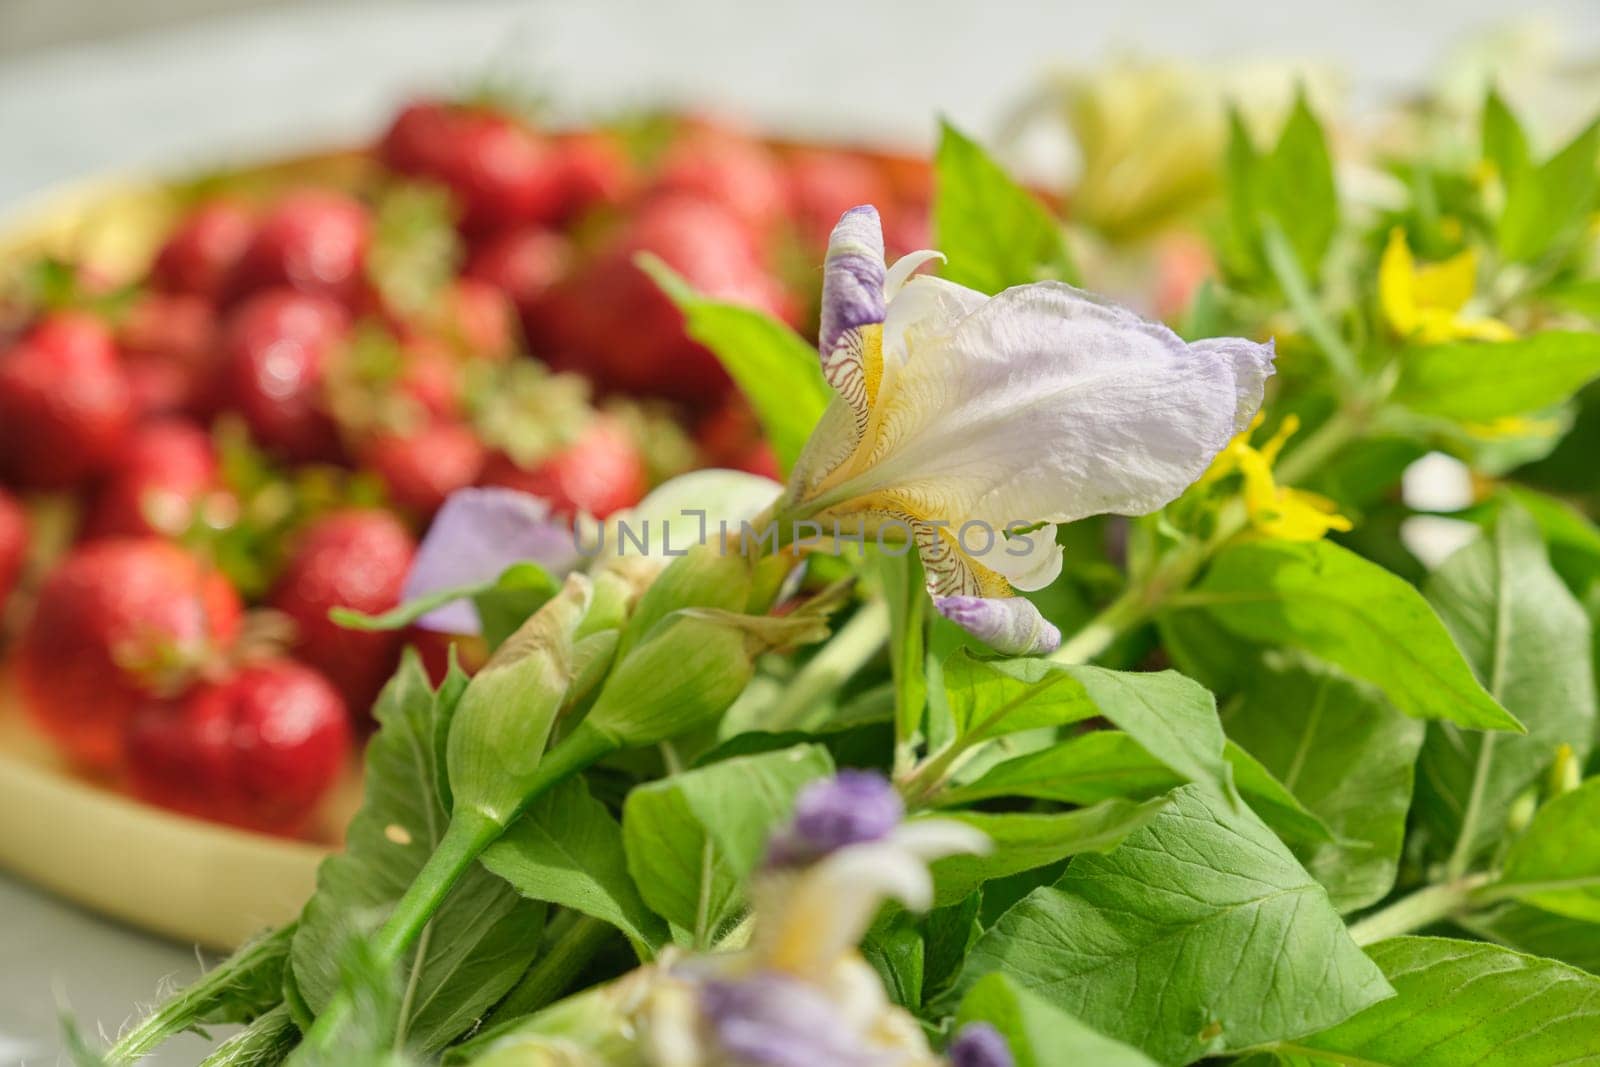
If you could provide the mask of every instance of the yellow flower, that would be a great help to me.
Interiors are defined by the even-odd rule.
[[[1456,340],[1506,341],[1516,336],[1505,323],[1490,317],[1466,315],[1463,310],[1472,298],[1476,280],[1477,263],[1475,251],[1468,249],[1440,263],[1418,265],[1401,228],[1393,228],[1379,266],[1379,300],[1385,319],[1397,336],[1430,345]]]
[[[1263,421],[1259,413],[1248,429],[1232,439],[1201,480],[1201,484],[1211,483],[1237,471],[1243,478],[1246,509],[1252,528],[1264,535],[1281,540],[1300,541],[1318,541],[1331,530],[1347,531],[1352,528],[1351,520],[1337,513],[1335,502],[1318,494],[1276,484],[1272,469],[1284,444],[1299,428],[1299,418],[1293,415],[1284,418],[1275,434],[1258,449],[1250,443],[1250,437]]]

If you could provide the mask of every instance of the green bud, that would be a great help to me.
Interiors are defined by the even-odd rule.
[[[1515,798],[1509,810],[1506,821],[1507,834],[1513,835],[1522,833],[1531,823],[1537,811],[1538,805],[1538,797],[1535,790],[1530,789],[1523,792]]]
[[[561,591],[512,634],[468,684],[450,727],[447,748],[447,766],[457,811],[470,808],[503,826],[521,809],[543,755],[554,721],[565,704],[576,667],[574,634],[590,605],[591,584],[587,576],[570,575]]]
[[[1548,791],[1549,796],[1556,797],[1577,789],[1582,780],[1582,766],[1570,744],[1564,743],[1558,746],[1555,758],[1550,769]]]
[[[643,593],[624,631],[622,649],[624,653],[635,645],[669,614],[687,608],[712,608],[739,612],[746,608],[752,587],[751,561],[736,552],[715,544],[705,544],[694,547],[663,570]]]

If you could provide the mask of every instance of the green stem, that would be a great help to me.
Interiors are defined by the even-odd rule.
[[[486,1024],[491,1025],[531,1013],[555,1001],[612,935],[614,930],[609,924],[589,916],[574,913],[574,919],[556,941],[526,973],[494,1010]]]
[[[1381,940],[1410,933],[1447,919],[1467,909],[1473,901],[1474,893],[1486,883],[1488,876],[1479,875],[1425,887],[1350,926],[1349,933],[1358,945],[1369,945]]]
[[[793,677],[773,706],[761,713],[762,729],[774,732],[800,727],[819,701],[836,690],[859,670],[883,648],[889,637],[890,615],[888,604],[883,599],[875,599],[863,607]]]
[[[1290,306],[1300,320],[1306,332],[1321,351],[1338,377],[1348,386],[1359,380],[1360,367],[1355,355],[1325,316],[1317,304],[1309,283],[1302,271],[1294,250],[1281,228],[1272,220],[1264,219],[1262,233],[1263,247],[1266,259]]]

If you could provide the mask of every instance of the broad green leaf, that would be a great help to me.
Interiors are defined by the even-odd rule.
[[[1287,120],[1273,149],[1263,153],[1256,148],[1241,117],[1235,111],[1230,119],[1230,140],[1225,159],[1226,188],[1231,230],[1228,236],[1236,266],[1258,273],[1265,269],[1264,234],[1271,228],[1283,234],[1303,275],[1315,279],[1338,224],[1339,208],[1333,169],[1323,130],[1302,93]]]
[[[1575,311],[1591,319],[1600,320],[1600,279],[1584,279],[1558,285],[1544,291],[1543,296],[1559,306]]]
[[[624,804],[622,824],[628,869],[645,900],[656,913],[704,943],[741,904],[745,878],[762,859],[771,833],[790,815],[796,795],[807,782],[830,774],[834,766],[824,747],[805,745],[770,753],[731,759],[634,788]]]
[[[1600,979],[1557,962],[1526,956],[1493,945],[1439,938],[1399,937],[1372,945],[1368,953],[1394,986],[1395,997],[1370,1007],[1327,1032],[1277,1047],[1297,1063],[1400,1067],[1556,1067],[1600,1062]]]
[[[1600,375],[1600,335],[1590,332],[1550,330],[1503,342],[1457,342],[1407,350],[1401,358],[1401,373],[1394,400],[1415,412],[1468,423],[1482,423],[1543,410],[1567,400],[1586,383]]]
[[[1595,697],[1589,623],[1583,610],[1550,567],[1537,528],[1527,513],[1510,505],[1499,510],[1492,535],[1460,550],[1435,572],[1427,586],[1427,594],[1491,695],[1526,724],[1526,736],[1478,734],[1443,723],[1431,726],[1418,764],[1417,817],[1433,840],[1436,855],[1451,851],[1455,873],[1461,873],[1503,836],[1511,803],[1551,763],[1560,744],[1570,745],[1581,762],[1590,750],[1595,721]]]
[[[1041,799],[1084,805],[1113,798],[1152,798],[1189,781],[1150,755],[1135,739],[1120,731],[1093,731],[993,765],[974,780],[943,792],[937,799],[944,807],[1007,796]],[[1223,755],[1232,769],[1234,783],[1245,800],[1287,841],[1330,842],[1331,831],[1252,755],[1229,741]]]
[[[1484,159],[1492,163],[1505,181],[1515,181],[1528,168],[1530,156],[1526,135],[1519,121],[1510,110],[1497,90],[1491,88],[1485,103],[1482,120],[1482,154]]]
[[[974,946],[957,988],[964,991],[995,971],[1105,1033],[1136,1047],[1159,1062],[1173,1064],[1321,1031],[1388,995],[1390,986],[1347,934],[1325,892],[1259,820],[1190,785],[1179,790],[1155,820],[1108,856],[1078,856],[1056,886],[1037,889],[1003,915]]]
[[[935,162],[936,192],[933,215],[936,246],[949,258],[942,272],[946,279],[993,295],[1007,288],[1046,279],[1072,280],[1075,276],[1062,225],[1036,197],[1010,177],[979,145],[945,122]]]
[[[1593,974],[1600,974],[1600,924],[1584,922],[1521,903],[1510,902],[1501,906],[1456,918],[1455,923],[1476,936],[1531,955],[1556,959]]]
[[[1382,568],[1331,542],[1251,541],[1221,551],[1198,586],[1193,600],[1230,631],[1257,643],[1298,647],[1378,686],[1401,711],[1419,718],[1448,720],[1479,729],[1519,730],[1519,723],[1483,689],[1433,610],[1413,587]]]
[[[937,906],[955,904],[990,880],[1053,863],[1068,856],[1088,852],[1107,853],[1133,833],[1147,826],[1167,803],[1163,797],[1139,803],[1122,799],[1111,799],[1077,810],[1053,813],[1014,813],[944,812],[938,817],[963,822],[985,833],[994,845],[987,854],[950,856],[932,863]]]
[[[1056,1067],[1070,1062],[1088,1067],[1154,1067],[1154,1062],[1138,1050],[1102,1034],[1000,973],[992,973],[974,984],[962,1002],[956,1020],[956,1030],[972,1022],[985,1022],[995,1027],[1007,1041],[1017,1067]]]
[[[1293,843],[1298,857],[1342,912],[1375,903],[1393,888],[1412,796],[1413,766],[1424,737],[1425,725],[1398,713],[1374,690],[1312,661],[1284,661],[1275,657],[1271,666],[1264,665],[1223,713],[1224,727],[1232,738],[1252,753],[1302,802],[1326,824],[1336,840],[1318,844]]]
[[[1600,153],[1600,122],[1595,122],[1575,137],[1566,147],[1537,168],[1526,166],[1506,176],[1506,201],[1498,226],[1498,242],[1503,256],[1514,261],[1534,261],[1579,225],[1593,207],[1597,186],[1596,160]]]
[[[982,933],[980,914],[984,894],[980,891],[971,894],[954,905],[932,909],[922,921],[924,944],[924,999],[929,1000],[943,993],[956,977],[971,947]]]
[[[1496,896],[1511,896],[1551,912],[1589,922],[1600,922],[1600,778],[1594,778],[1541,806],[1525,832],[1513,841],[1505,859],[1498,884],[1492,888]]]
[[[914,1011],[920,1007],[923,998],[925,963],[924,941],[914,918],[903,910],[887,909],[863,938],[860,947],[862,955],[877,971],[891,1002]]]
[[[1122,672],[1089,666],[1060,664],[1043,659],[981,660],[962,648],[945,662],[944,677],[949,705],[958,733],[970,742],[1039,727],[1065,725],[1100,715],[1128,733],[1157,759],[1187,780],[1209,782],[1219,787],[1226,779],[1223,757],[1224,739],[1211,693],[1197,683],[1173,671],[1153,672]]]
[[[380,728],[367,747],[364,803],[348,827],[345,849],[324,861],[318,871],[316,892],[304,908],[291,950],[294,988],[312,1010],[321,1010],[339,984],[340,950],[354,921],[388,912],[409,886],[442,837],[450,815],[441,794],[444,736],[467,680],[455,670],[435,694],[416,654],[409,652],[374,708]],[[534,957],[543,927],[544,905],[525,900],[489,871],[475,866],[460,880],[404,960],[403,978],[410,991],[398,1026],[404,1044],[426,1050],[438,1049],[461,1034],[518,979]]]
[[[1563,500],[1520,486],[1506,486],[1504,493],[1533,517],[1548,548],[1551,565],[1575,594],[1580,596],[1600,578],[1600,529],[1577,509]]]
[[[640,256],[640,265],[684,313],[687,334],[713,352],[752,406],[785,474],[791,467],[834,395],[823,377],[816,349],[782,322],[759,310],[702,296],[657,257],[647,254]]]
[[[895,695],[895,737],[898,744],[909,744],[922,730],[927,693],[925,616],[929,599],[925,592],[920,561],[914,552],[897,557],[886,553],[876,556],[875,566],[883,586],[883,594],[888,606],[890,623],[888,650]]]
[[[569,779],[535,803],[482,858],[483,864],[527,897],[575,909],[617,927],[631,939],[642,956],[647,956],[667,940],[667,931],[659,918],[650,912],[628,872],[621,827],[604,805],[592,797],[581,776]]]

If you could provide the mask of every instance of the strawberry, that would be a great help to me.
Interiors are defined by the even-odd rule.
[[[343,771],[351,746],[351,726],[343,700],[331,684],[315,670],[285,658],[244,665],[225,679],[203,682],[174,702],[153,702],[140,709],[129,725],[126,744],[131,788],[140,799],[183,813],[258,831],[289,835],[300,831]]]
[[[261,220],[238,265],[230,292],[237,298],[269,287],[284,286],[353,306],[365,293],[364,263],[372,232],[369,210],[351,196],[329,190],[309,189],[290,193],[281,198]]]
[[[685,335],[682,313],[634,261],[639,252],[652,252],[683,276],[692,288],[711,297],[754,306],[786,318],[794,314],[791,302],[761,263],[744,226],[722,206],[695,198],[679,196],[654,200],[647,204],[595,259],[573,274],[549,298],[555,342],[551,360],[561,368],[582,371],[607,388],[662,396],[704,404],[725,395],[731,383],[713,353]]]
[[[380,140],[377,153],[386,166],[401,173],[421,176],[442,174],[454,150],[452,136],[455,126],[454,105],[434,100],[421,100],[409,104],[402,109]]]
[[[348,328],[343,308],[327,298],[276,289],[256,295],[236,309],[225,326],[221,357],[226,394],[243,416],[259,443],[300,461],[334,458],[339,453],[337,429],[323,406],[322,387],[330,363]]]
[[[148,424],[134,431],[95,495],[84,529],[89,538],[140,536],[152,534],[175,538],[188,531],[203,498],[218,486],[219,462],[211,437],[194,424],[178,420],[167,420]]]
[[[471,277],[463,277],[455,280],[443,293],[440,334],[460,352],[467,357],[499,361],[510,358],[517,346],[517,328],[515,311],[507,294],[490,282]]]
[[[400,345],[403,361],[396,383],[401,393],[416,403],[425,414],[431,418],[448,420],[460,417],[462,404],[462,364],[447,345],[431,337],[419,336],[404,340]]]
[[[450,493],[475,483],[484,464],[486,450],[470,427],[455,422],[437,422],[407,433],[381,433],[368,442],[361,451],[362,465],[382,478],[392,502],[428,518],[439,508]]]
[[[398,662],[400,636],[392,632],[365,632],[346,629],[329,619],[331,608],[344,607],[367,613],[383,612],[397,606],[416,545],[411,535],[396,516],[380,510],[352,508],[327,513],[302,530],[299,540],[268,598],[269,605],[286,614],[297,626],[294,655],[323,672],[343,695],[353,714],[364,716]]]
[[[574,443],[524,469],[503,452],[490,458],[479,484],[513,488],[542,497],[550,503],[553,515],[570,518],[582,512],[600,519],[639,502],[648,488],[644,458],[624,425],[613,417],[601,416],[593,419]]]
[[[546,298],[552,287],[566,275],[572,259],[570,243],[562,235],[533,227],[504,232],[483,244],[472,254],[465,271],[466,276],[493,285],[510,299],[520,317],[525,335],[535,351],[546,347],[550,338],[550,329],[546,317]]]
[[[779,480],[781,476],[774,451],[762,435],[754,414],[742,400],[736,397],[701,420],[695,427],[695,436],[706,465],[740,470]]]
[[[789,214],[788,192],[781,165],[772,152],[758,141],[728,129],[699,125],[680,136],[665,154],[652,187],[651,196],[688,195],[721,205],[758,240],[764,240],[779,227]]]
[[[807,148],[794,151],[787,159],[787,180],[792,209],[803,239],[818,247],[825,246],[831,230],[845,211],[861,204],[886,204],[889,199],[889,185],[878,168],[858,154],[835,150]]]
[[[232,280],[234,272],[254,237],[256,221],[246,207],[228,200],[217,200],[202,204],[177,225],[158,254],[151,269],[151,281],[159,288],[168,292],[192,294],[214,300],[222,298]]]
[[[43,583],[34,614],[22,636],[17,661],[17,676],[25,704],[38,722],[76,762],[94,770],[113,771],[123,763],[125,727],[139,706],[151,697],[181,686],[233,646],[241,625],[242,603],[227,582],[177,545],[156,537],[96,541],[72,551]]]
[[[203,413],[213,399],[218,326],[216,313],[210,301],[192,294],[151,292],[137,300],[118,327],[117,338],[134,398],[135,407],[141,416],[164,415],[182,412]]]
[[[0,620],[4,619],[4,609],[20,578],[27,556],[30,539],[27,515],[20,502],[13,495],[0,488]]]
[[[631,193],[636,179],[630,162],[622,146],[614,136],[600,131],[577,131],[559,136],[555,143],[563,195],[562,220],[568,221],[596,207],[621,204]]]
[[[118,361],[111,333],[97,320],[81,313],[63,312],[45,317],[0,356],[0,478],[31,487],[56,488],[70,487],[101,471],[116,454],[132,422],[132,396],[127,378]]]

